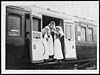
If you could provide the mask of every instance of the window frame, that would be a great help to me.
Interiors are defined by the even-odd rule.
[[[84,41],[81,39],[79,40],[83,42],[87,41],[86,34],[86,27],[82,26],[81,27],[81,31],[82,29],[83,27],[85,31],[85,37],[84,35],[85,39]],[[80,39],[81,37],[81,32],[80,33]]]
[[[39,24],[41,26],[41,18],[38,17],[34,17],[34,16],[32,17],[32,22],[33,22],[33,19],[37,19],[39,23]],[[34,31],[34,32],[41,32],[41,27],[40,27],[40,31],[38,30],[38,31],[34,31],[33,29],[35,28],[32,26],[32,31]],[[33,23],[32,23],[33,24]]]
[[[80,31],[76,30],[78,31],[76,32],[80,34],[77,35],[77,41],[82,42],[87,42],[87,24],[82,23],[79,23],[78,27],[77,25],[77,30],[78,28],[79,25],[80,27]],[[82,41],[81,38],[81,28],[85,28],[85,41]],[[78,40],[78,36],[80,36],[80,40]]]
[[[21,37],[22,35],[22,16],[23,15],[10,12],[7,12],[7,20],[6,18],[7,24],[7,36],[10,37]],[[20,19],[20,26],[19,24],[20,28],[19,31],[20,35],[19,36],[11,35],[8,34],[8,26],[9,28],[8,21],[8,16],[18,16]]]
[[[97,31],[97,27],[93,27],[93,42],[97,42]],[[95,39],[96,38],[96,41]],[[95,36],[96,36],[96,37],[95,37]]]
[[[66,32],[65,34],[65,39],[67,39],[68,41],[68,39],[72,40],[72,25],[67,25],[65,25],[65,32],[66,30],[66,26],[68,27],[69,26],[70,28],[70,38],[68,38],[68,34]],[[66,36],[67,34],[67,38]]]
[[[93,42],[94,41],[93,36],[93,28],[88,26],[87,29],[91,29],[92,31],[92,41],[89,41],[88,38],[88,34],[87,35],[87,41],[89,42]],[[86,32],[88,33],[89,33],[90,32]]]
[[[40,35],[40,38],[36,39],[38,38],[34,38],[36,40],[37,39],[38,40],[42,38],[42,32],[41,34],[42,28],[42,24],[41,21],[42,23],[42,18],[35,15],[32,15],[31,20],[32,18],[32,24],[31,28],[32,26],[31,31],[32,32],[31,34],[33,35],[31,36],[33,39],[34,36],[32,33],[38,34]],[[40,23],[39,24],[41,27],[40,26],[40,31],[33,31],[33,18],[38,19]]]

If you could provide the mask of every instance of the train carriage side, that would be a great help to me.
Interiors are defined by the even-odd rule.
[[[97,40],[95,39],[97,38],[96,31],[96,25],[94,25],[94,23],[83,21],[85,20],[80,20],[76,21],[72,20],[71,21],[72,17],[69,17],[70,20],[69,21],[67,16],[65,20],[65,15],[63,15],[59,13],[53,11],[47,10],[42,9],[33,7],[29,8],[32,10],[27,11],[22,8],[16,7],[7,7],[7,13],[6,18],[7,23],[6,32],[7,33],[6,38],[7,41],[6,46],[6,55],[7,53],[6,59],[7,57],[7,62],[8,68],[35,68],[35,66],[33,64],[38,62],[39,63],[43,62],[44,57],[43,56],[44,48],[43,50],[42,39],[42,34],[41,30],[51,21],[55,21],[56,25],[57,26],[61,26],[64,32],[64,36],[63,45],[65,42],[66,47],[63,52],[64,55],[65,53],[65,57],[66,60],[60,64],[59,66],[53,62],[52,65],[54,64],[55,65],[61,68],[62,67],[63,69],[65,65],[62,64],[66,63],[66,65],[68,61],[66,61],[68,58],[68,60],[71,59],[71,60],[76,59],[87,59],[85,60],[96,58],[96,54],[97,50],[96,43]],[[51,67],[53,68],[55,67],[53,66]],[[43,65],[42,63],[41,65]],[[47,65],[49,65],[48,63]],[[48,66],[50,67],[52,66]],[[45,68],[47,68],[46,66]],[[67,66],[66,68],[68,68]]]
[[[97,26],[96,27],[95,23],[89,21],[89,22],[84,21],[80,20],[79,21],[75,21],[75,33],[76,37],[75,35],[76,41],[76,48],[77,58],[80,59],[87,59],[85,60],[92,59],[96,59],[97,55],[97,28],[96,30]]]
[[[24,10],[24,9],[19,7],[13,6],[8,5],[7,7],[6,5],[6,68],[8,69],[12,69],[17,68],[15,69],[20,68],[24,68],[29,66],[29,67],[31,66],[27,64],[30,64],[31,60],[30,62],[30,57],[29,48],[30,42],[29,44],[30,40],[29,42],[30,36],[30,27],[31,23],[30,19],[31,20],[30,16],[31,16],[30,10]]]

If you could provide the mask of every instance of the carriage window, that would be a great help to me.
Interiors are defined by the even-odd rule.
[[[79,26],[77,26],[77,31],[78,37],[77,35],[77,40],[80,41],[80,35],[81,27]]]
[[[11,15],[9,14],[7,19],[8,29],[8,35],[11,36],[20,36],[20,27],[21,21],[21,17],[17,15]]]
[[[40,33],[41,29],[40,19],[34,18],[33,19],[33,31],[39,31]]]
[[[94,40],[96,43],[97,39],[97,32],[95,28],[94,30]]]
[[[30,28],[31,25],[30,14],[25,14],[25,17],[26,21],[25,19],[26,25],[26,35],[27,33],[26,38],[29,39],[30,37],[30,33],[29,35],[30,31],[31,26]]]
[[[77,28],[78,33],[79,32],[81,31],[81,27],[79,25]]]
[[[90,28],[88,28],[88,41],[90,41],[91,43],[93,36],[93,30]]]
[[[71,26],[69,25],[65,25],[65,33],[66,39],[71,39]]]
[[[86,28],[85,27],[81,27],[80,38],[81,41],[85,41],[86,39]]]
[[[31,15],[27,14],[25,16],[26,22],[25,20],[26,24],[26,32],[30,32],[30,16]]]

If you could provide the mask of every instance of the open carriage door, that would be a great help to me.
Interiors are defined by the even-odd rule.
[[[40,39],[42,39],[41,26],[42,23],[41,22],[42,16],[38,17],[36,15],[32,16],[32,20],[31,23],[32,21],[31,28],[31,57],[32,63],[42,62],[40,61],[43,60],[43,51],[44,53],[43,48],[44,48],[42,42],[42,40]]]
[[[65,20],[67,21],[64,21],[64,27],[65,41],[65,55],[66,59],[76,59],[76,52],[75,39],[75,29],[73,21],[69,20]]]

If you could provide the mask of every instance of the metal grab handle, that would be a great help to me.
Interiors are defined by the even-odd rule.
[[[26,34],[30,34],[30,32],[26,32]]]
[[[70,41],[71,41],[71,39],[67,39]]]
[[[39,37],[34,37],[37,39],[39,39]]]
[[[39,39],[40,39],[40,37],[34,37],[32,38]]]

